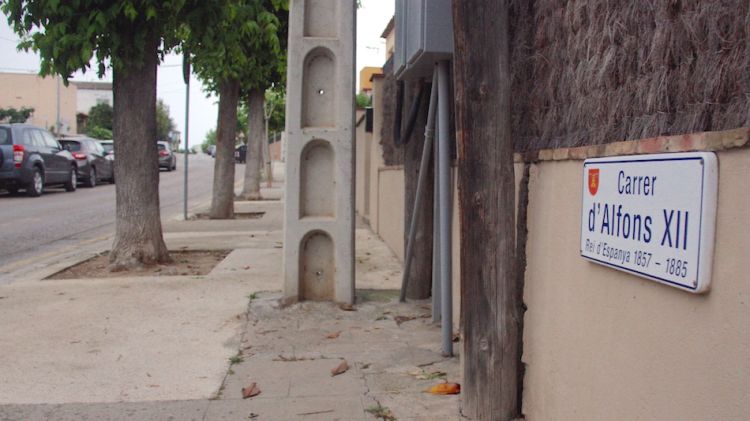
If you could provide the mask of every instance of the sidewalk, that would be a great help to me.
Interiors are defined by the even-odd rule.
[[[236,202],[237,212],[266,212],[260,219],[169,221],[163,225],[169,250],[232,249],[231,253],[206,276],[175,276],[81,280],[28,280],[0,286],[0,356],[0,420],[291,420],[458,419],[458,396],[435,396],[423,392],[443,378],[459,382],[458,358],[446,359],[440,356],[440,330],[429,322],[429,302],[397,303],[401,266],[387,247],[367,229],[357,229],[357,304],[354,311],[346,311],[333,304],[305,302],[280,309],[283,204],[279,201]],[[242,400],[242,389],[256,382],[261,394]],[[330,372],[345,359],[349,370],[333,377]]]

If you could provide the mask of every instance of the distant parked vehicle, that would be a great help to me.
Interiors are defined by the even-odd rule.
[[[159,156],[159,168],[165,168],[169,171],[172,171],[176,169],[176,157],[172,151],[170,146],[168,142],[162,141],[158,141],[157,145]]]
[[[75,191],[77,183],[77,162],[69,151],[63,149],[60,143],[46,130],[29,124],[0,124],[0,187],[15,195],[20,189],[25,189],[27,195],[31,197],[38,197],[43,193],[45,186],[62,185],[67,191]]]
[[[103,148],[107,155],[114,155],[114,144],[113,140],[98,140],[99,143]]]
[[[247,149],[247,145],[240,145],[236,147],[234,154],[235,161],[238,163],[245,163],[246,161]]]
[[[107,159],[107,155],[102,145],[94,139],[83,137],[64,137],[60,141],[64,148],[69,151],[76,160],[78,164],[78,178],[87,187],[94,188],[102,179],[114,183],[114,175],[113,160]]]
[[[207,151],[207,152],[211,157],[215,157],[216,151],[216,146],[214,145],[209,145]]]

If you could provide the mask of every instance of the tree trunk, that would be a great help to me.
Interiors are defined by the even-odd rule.
[[[432,284],[433,209],[434,183],[433,165],[429,165],[421,200],[421,207],[418,211],[419,215],[414,244],[407,291],[407,299],[424,299],[430,297]],[[425,130],[429,106],[430,84],[426,84],[423,89],[422,99],[417,119],[411,136],[404,148],[405,194],[405,215],[406,227],[404,239],[405,248],[408,241],[408,225],[415,211],[414,206],[417,184],[425,137]],[[405,126],[411,106],[411,102],[417,93],[417,83],[412,83],[406,89],[406,103],[404,107],[403,126]]]
[[[513,148],[511,133],[510,104],[511,86],[508,37],[508,2],[492,0],[464,0],[453,2],[455,53],[455,88],[457,120],[461,232],[461,297],[463,340],[463,360],[462,413],[472,419],[508,421],[520,416],[521,367],[520,342],[523,312],[522,289],[515,274],[514,191]]]
[[[264,132],[264,108],[265,95],[263,90],[259,89],[252,89],[249,94],[248,99],[248,140],[243,191],[240,196],[242,200],[257,200],[261,199],[260,186],[260,178],[262,167],[263,158]]]
[[[220,96],[217,128],[216,149],[214,170],[212,202],[209,217],[213,219],[232,219],[234,215],[234,191],[235,163],[234,156],[237,121],[237,112],[239,93],[239,81],[235,79],[229,79],[221,81],[219,89]]]
[[[153,31],[146,35],[143,47],[143,60],[138,67],[132,66],[123,71],[116,68],[113,73],[114,116],[113,130],[115,154],[116,202],[116,223],[114,243],[109,257],[111,270],[116,271],[147,265],[170,262],[169,254],[163,239],[160,216],[158,151],[156,141],[156,91],[159,39]]]

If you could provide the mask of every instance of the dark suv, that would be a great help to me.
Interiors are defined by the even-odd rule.
[[[26,124],[0,124],[0,187],[14,194],[20,189],[25,189],[28,196],[35,197],[42,195],[45,186],[61,185],[68,191],[75,191],[77,180],[77,166],[75,160],[70,152],[63,149],[58,141],[48,131],[38,127]]]
[[[113,161],[108,156],[103,146],[99,144],[96,140],[82,136],[76,137],[67,137],[60,139],[60,142],[65,149],[71,152],[77,162],[78,172],[78,178],[83,182],[84,186],[94,188],[100,180],[106,180],[110,182],[114,182],[114,178]]]

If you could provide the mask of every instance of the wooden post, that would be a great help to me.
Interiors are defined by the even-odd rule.
[[[515,274],[515,248],[513,144],[511,134],[510,102],[511,86],[509,52],[508,2],[493,0],[462,0],[453,2],[455,54],[455,87],[457,122],[461,237],[461,297],[463,344],[462,413],[472,419],[510,421],[520,416],[521,365],[520,344],[523,312],[522,289]]]

